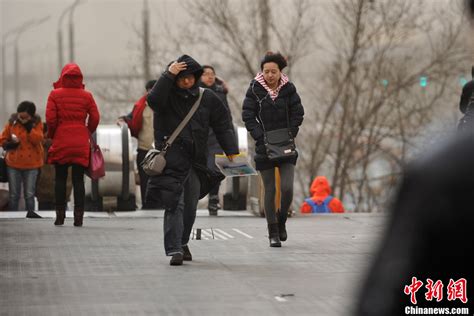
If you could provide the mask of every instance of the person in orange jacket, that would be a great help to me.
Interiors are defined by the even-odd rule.
[[[328,181],[326,177],[322,176],[317,176],[313,181],[311,185],[310,190],[311,197],[306,199],[304,203],[302,204],[300,209],[301,213],[344,213],[344,208],[342,202],[338,199],[330,195],[331,193],[331,189]]]
[[[26,217],[31,218],[40,218],[40,216],[34,212],[34,201],[36,186],[36,182],[39,172],[44,163],[43,137],[43,125],[40,118],[36,113],[36,107],[34,103],[29,101],[23,101],[18,106],[17,113],[13,114],[4,128],[0,138],[0,143],[7,152],[5,158],[8,172],[9,188],[9,210],[18,211],[22,184],[24,188],[25,204],[27,211]]]

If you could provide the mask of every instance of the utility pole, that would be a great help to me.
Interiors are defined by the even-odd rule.
[[[264,53],[269,50],[270,50],[270,41],[269,30],[271,23],[271,8],[269,2],[269,0],[260,0],[258,3],[258,8],[260,15],[261,40],[261,47],[263,51],[260,53]]]
[[[151,79],[150,64],[150,52],[149,29],[149,15],[148,0],[144,0],[143,15],[143,70],[143,74],[145,83],[149,80]]]
[[[68,29],[70,41],[69,42],[69,60],[72,61],[74,60],[74,27],[72,21],[74,8],[79,4],[81,0],[76,0],[72,4],[66,7],[62,12],[58,21],[57,33],[58,47],[58,72],[62,72],[61,71],[64,65],[64,56],[63,47],[64,43],[63,39],[62,28],[63,21],[67,13],[69,13],[69,27]]]
[[[58,43],[58,72],[61,72],[63,65],[64,67],[63,50],[63,45],[62,26],[62,22],[65,16],[70,9],[71,9],[72,5],[70,6],[69,6],[62,12],[58,21],[57,35]]]
[[[76,0],[73,4],[69,12],[69,44],[70,53],[69,62],[73,62],[75,61],[74,46],[74,31],[73,16],[75,8],[80,4],[81,0]]]

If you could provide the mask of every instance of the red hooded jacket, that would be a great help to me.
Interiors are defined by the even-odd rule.
[[[86,167],[89,165],[90,146],[90,134],[94,132],[99,124],[100,116],[94,99],[91,93],[84,89],[83,76],[81,71],[78,65],[73,63],[65,65],[63,69],[59,80],[53,84],[54,88],[50,93],[48,98],[46,110],[46,121],[48,128],[48,137],[52,139],[52,144],[48,152],[48,163],[67,164],[77,164]]]
[[[136,138],[138,138],[138,136],[142,128],[143,122],[143,113],[147,104],[147,99],[148,93],[144,95],[136,102],[132,111],[131,120],[129,117],[125,117],[126,122],[130,130],[132,136]]]
[[[310,189],[311,199],[316,202],[321,203],[331,193],[331,189],[328,181],[326,177],[322,176],[317,176],[313,181]],[[329,203],[328,207],[332,213],[344,213],[344,208],[342,203],[338,198],[333,198]],[[312,206],[305,202],[301,206],[300,213],[312,213]]]

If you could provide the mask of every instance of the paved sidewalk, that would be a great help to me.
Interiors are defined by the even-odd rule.
[[[164,257],[162,229],[163,221],[161,216],[132,217],[110,216],[99,218],[86,217],[83,228],[72,227],[72,218],[68,218],[64,227],[54,227],[51,219],[0,219],[0,315],[227,315],[315,315],[328,316],[349,315],[353,304],[354,292],[360,284],[385,218],[380,215],[353,214],[294,217],[288,223],[289,238],[282,248],[269,248],[265,220],[254,216],[228,216],[210,217],[200,212],[194,228],[202,228],[203,240],[191,240],[190,245],[194,260],[178,267],[169,266],[169,257]]]

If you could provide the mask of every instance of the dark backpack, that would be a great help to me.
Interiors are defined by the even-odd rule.
[[[331,211],[329,207],[329,204],[333,198],[333,197],[329,195],[321,202],[316,202],[310,198],[305,199],[305,202],[309,204],[312,208],[312,213],[330,213]]]

